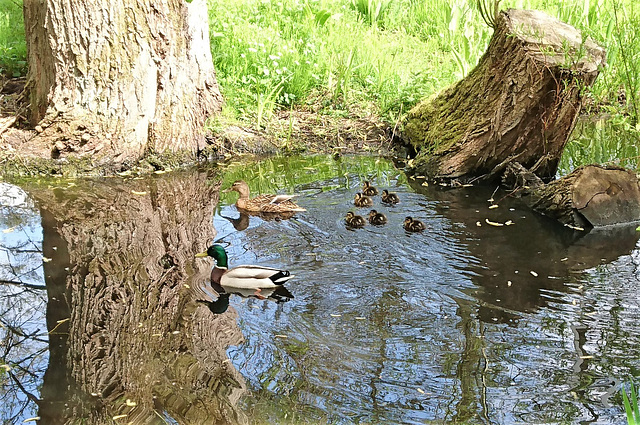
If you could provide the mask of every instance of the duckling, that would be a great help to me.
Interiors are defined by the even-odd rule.
[[[367,196],[373,196],[378,194],[378,192],[377,188],[371,185],[369,181],[365,181],[364,180],[362,193]]]
[[[376,210],[371,210],[369,214],[368,219],[369,223],[373,225],[383,225],[387,223],[387,218],[385,214],[377,212]]]
[[[364,195],[358,192],[355,196],[354,201],[354,205],[358,207],[366,207],[374,205],[372,199],[368,196]]]
[[[407,231],[412,232],[418,232],[422,231],[426,229],[426,227],[424,223],[418,220],[413,219],[413,218],[409,216],[407,217],[406,217],[403,224],[403,228]]]
[[[354,214],[354,213],[350,211],[346,213],[345,221],[346,223],[349,227],[358,228],[364,227],[366,225],[366,221],[365,220],[362,216]]]
[[[389,191],[385,189],[385,190],[382,191],[382,194],[381,199],[383,203],[392,204],[396,204],[400,202],[400,200],[397,194]]]
[[[249,198],[250,191],[247,183],[242,180],[238,180],[228,189],[224,192],[237,191],[240,195],[236,203],[238,209],[254,212],[280,213],[306,211],[305,209],[299,206],[291,200],[294,195],[280,195],[264,194],[253,198]]]
[[[204,252],[195,255],[200,258],[208,256],[214,258],[215,264],[211,273],[211,281],[213,286],[215,284],[223,287],[227,287],[252,290],[254,295],[260,298],[262,290],[272,288],[283,285],[285,282],[294,277],[289,271],[254,265],[243,265],[228,269],[228,259],[226,251],[221,245],[212,245]]]

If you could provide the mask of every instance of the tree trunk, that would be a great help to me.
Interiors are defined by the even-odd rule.
[[[116,0],[107,2],[94,0],[24,0],[24,13],[29,69],[27,87],[30,103],[30,121],[39,133],[31,143],[51,151],[52,157],[73,156],[87,157],[99,163],[120,163],[137,160],[147,152],[184,152],[195,153],[204,146],[203,127],[206,119],[220,108],[221,101],[210,52],[206,0],[154,2],[150,0]]]
[[[497,179],[508,161],[516,161],[533,171],[542,179],[549,180],[555,175],[558,162],[581,108],[581,91],[594,82],[605,59],[605,51],[582,36],[578,30],[541,12],[509,9],[500,13],[496,21],[496,28],[487,51],[475,69],[465,78],[432,99],[421,102],[409,112],[405,125],[403,137],[411,152],[417,155],[411,163],[417,172],[435,180],[448,180]]]
[[[43,218],[44,242],[43,251],[50,259],[45,265],[46,285],[56,309],[48,312],[49,331],[52,336],[51,357],[56,363],[50,365],[43,387],[39,414],[46,423],[112,423],[112,417],[121,417],[127,423],[155,423],[163,417],[180,424],[241,423],[245,420],[236,405],[245,388],[244,379],[228,360],[226,349],[243,341],[233,308],[223,314],[213,315],[205,305],[196,302],[193,290],[199,282],[208,280],[211,262],[194,258],[195,253],[204,249],[213,239],[211,220],[218,197],[218,185],[210,185],[208,174],[195,172],[160,176],[146,180],[114,181],[86,181],[53,189],[29,188],[28,193],[39,203]]]
[[[582,229],[634,222],[640,220],[640,187],[636,173],[622,168],[610,166],[589,165],[577,169],[570,174],[560,179],[533,189],[524,199],[532,209],[557,220],[568,226]]]

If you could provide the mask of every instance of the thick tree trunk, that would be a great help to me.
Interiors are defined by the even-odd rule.
[[[86,156],[96,161],[121,163],[138,159],[146,152],[197,152],[204,144],[203,127],[206,119],[219,109],[221,103],[209,47],[206,0],[154,2],[150,0],[116,0],[107,2],[94,0],[24,0],[24,11],[29,68],[27,87],[30,98],[30,121],[40,133],[31,144],[44,144],[54,158],[62,156]]]
[[[204,249],[213,239],[211,219],[218,197],[218,185],[209,185],[207,173],[192,173],[123,182],[84,181],[68,187],[27,190],[41,207],[45,237],[43,252],[52,260],[45,263],[46,284],[57,308],[48,313],[49,330],[52,335],[51,358],[57,361],[47,373],[39,415],[48,423],[111,423],[113,417],[121,417],[127,423],[156,423],[161,416],[182,424],[223,423],[241,423],[245,420],[236,405],[245,387],[243,379],[227,358],[226,349],[243,341],[233,308],[220,315],[213,315],[206,306],[196,302],[192,291],[198,283],[208,279],[211,263],[194,258],[195,253]]]
[[[554,176],[562,152],[581,108],[581,90],[594,82],[605,59],[604,50],[582,36],[578,30],[539,11],[507,10],[499,14],[495,31],[487,51],[475,69],[465,78],[432,99],[425,100],[411,110],[405,124],[403,136],[405,143],[417,155],[411,164],[419,174],[424,174],[431,179],[457,179],[462,180],[499,178],[506,163],[515,160],[546,180]]]

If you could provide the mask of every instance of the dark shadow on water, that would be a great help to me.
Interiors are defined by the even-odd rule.
[[[422,185],[420,181],[410,180],[410,187],[436,201],[436,210],[455,224],[456,230],[453,234],[480,262],[476,264],[469,264],[461,269],[479,288],[464,291],[479,300],[478,315],[481,320],[492,323],[512,323],[520,317],[520,313],[531,313],[552,303],[564,302],[553,294],[569,293],[574,285],[578,287],[582,271],[614,261],[620,257],[631,253],[640,238],[640,232],[635,231],[637,224],[592,229],[588,232],[573,230],[532,211],[519,200],[511,197],[493,187],[446,188]]]

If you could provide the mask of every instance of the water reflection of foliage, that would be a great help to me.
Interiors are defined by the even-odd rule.
[[[252,159],[245,161],[236,161],[226,164],[223,174],[222,188],[228,188],[236,180],[241,179],[247,181],[253,194],[282,192],[293,193],[300,190],[301,186],[319,181],[335,180],[329,189],[335,189],[339,187],[350,188],[361,185],[362,181],[366,179],[373,180],[380,184],[388,185],[391,180],[405,183],[406,179],[403,173],[396,169],[391,161],[383,158],[372,156],[344,156],[336,159],[328,155],[313,155],[311,156],[278,156],[256,161]],[[232,204],[237,198],[237,194],[221,193],[221,200],[223,204]]]
[[[0,287],[0,344],[2,348],[0,359],[0,392],[3,402],[0,406],[0,417],[4,423],[16,423],[22,418],[36,415],[36,406],[29,402],[37,399],[35,395],[42,384],[42,376],[47,367],[48,351],[48,338],[45,319],[46,297],[42,267],[42,236],[37,209],[25,193],[15,186],[2,183],[0,190]]]
[[[627,125],[617,123],[610,121],[601,120],[594,122],[579,122],[576,126],[569,142],[566,147],[559,165],[559,175],[566,175],[579,166],[593,163],[600,164],[613,164],[637,170],[640,162],[640,133]]]

